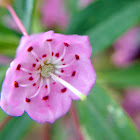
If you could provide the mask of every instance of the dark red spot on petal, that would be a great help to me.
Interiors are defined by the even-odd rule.
[[[35,64],[31,65],[34,67],[37,65]]]
[[[19,86],[17,82],[15,80],[14,83],[15,88],[18,88]]]
[[[32,75],[32,73],[29,73],[29,75]]]
[[[55,84],[56,84],[56,82],[52,83]]]
[[[36,83],[34,83],[33,86],[36,86]]]
[[[79,60],[79,56],[76,54],[75,56],[76,60]]]
[[[76,73],[76,71],[73,71],[71,76],[73,76],[74,77]]]
[[[49,96],[45,96],[41,99],[46,100],[50,99],[49,98]]]
[[[33,79],[33,77],[29,77],[29,80],[32,81]]]
[[[69,44],[65,42],[64,41],[64,45],[67,47],[69,47]]]
[[[52,41],[52,39],[48,39],[45,41]]]
[[[58,57],[59,57],[59,53],[56,53],[55,56]]]
[[[52,53],[52,57],[54,55],[53,51]]]
[[[61,70],[61,73],[65,72],[63,71],[65,70]]]
[[[18,64],[16,70],[20,70],[21,66],[22,65]]]
[[[40,62],[38,61],[40,60],[36,59],[37,62]]]
[[[29,99],[27,98],[24,100],[28,103],[32,100]]]
[[[47,56],[45,53],[44,55],[42,55],[43,58]]]
[[[62,93],[66,92],[67,88],[64,88],[62,89],[61,90]]]
[[[48,88],[47,84],[46,86],[45,84],[45,88]]]
[[[62,58],[61,61],[64,61],[64,58]]]
[[[34,49],[33,48],[32,46],[30,47],[29,47],[27,51],[30,52]]]
[[[67,65],[65,64],[64,64],[62,65]]]

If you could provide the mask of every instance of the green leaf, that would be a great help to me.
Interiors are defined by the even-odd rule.
[[[80,34],[85,34],[89,36],[91,43],[93,47],[93,54],[102,51],[107,48],[121,35],[127,30],[137,24],[140,20],[140,0],[97,0],[90,5],[85,9],[78,14],[74,16],[67,32],[69,34],[75,34],[73,33]]]
[[[28,131],[30,127],[32,122],[28,115],[26,114],[25,114],[20,117],[13,117],[6,125],[1,131],[0,134],[0,139],[3,140],[20,140]]]
[[[13,5],[16,12],[23,24],[28,33],[29,33],[31,32],[32,22],[33,11],[35,6],[35,0],[14,0],[14,5]]]
[[[110,70],[106,70],[101,72],[97,72],[98,82],[103,83],[110,84],[114,86],[122,88],[122,87],[124,88],[125,87],[132,86],[139,87],[140,85],[140,65],[138,64],[136,65],[134,65],[127,68],[120,69]]]
[[[81,125],[82,128],[81,129],[84,135],[85,139],[96,140],[122,140],[120,139],[127,140],[139,140],[140,138],[139,134],[138,133],[132,123],[127,116],[123,111],[119,105],[109,96],[106,90],[100,86],[96,84],[88,97],[87,101],[83,102],[81,102],[79,101],[78,105],[78,109]]]
[[[0,90],[1,92],[1,87],[4,77],[5,77],[5,73],[8,67],[9,66],[0,66]]]

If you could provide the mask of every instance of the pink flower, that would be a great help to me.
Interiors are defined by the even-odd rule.
[[[123,36],[114,44],[115,52],[112,57],[114,64],[118,66],[126,66],[130,64],[131,64],[131,63],[135,57],[138,57],[136,56],[140,54],[138,54],[140,50],[140,39],[139,41],[140,28],[138,27],[136,27],[134,28],[129,31]]]
[[[64,0],[46,0],[42,8],[42,16],[43,24],[47,26],[47,27],[51,29],[52,28],[56,26],[57,26],[63,29],[64,28],[66,28],[69,22],[69,15],[65,8],[64,4]]]
[[[79,7],[84,8],[90,4],[90,3],[94,1],[95,0],[79,0]]]
[[[140,89],[130,89],[126,91],[123,102],[122,101],[122,105],[125,110],[131,117],[135,123],[138,129],[140,130]]]
[[[84,100],[89,93],[91,89],[95,83],[96,79],[96,75],[93,67],[91,63],[90,58],[92,50],[89,40],[87,36],[69,35],[65,35],[54,33],[53,31],[49,31],[49,32],[37,34],[29,36],[23,36],[21,40],[20,44],[17,50],[16,58],[14,60],[11,64],[9,69],[7,70],[5,79],[2,87],[1,96],[1,107],[8,115],[15,116],[20,116],[26,111],[32,119],[36,121],[41,123],[48,122],[53,122],[60,117],[67,113],[71,105],[72,99],[75,100],[81,99]]]

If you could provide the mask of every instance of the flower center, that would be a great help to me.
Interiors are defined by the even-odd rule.
[[[50,73],[49,75],[50,71],[52,73],[54,73],[55,69],[53,65],[51,64],[45,64],[45,65],[41,67],[41,76],[46,77],[46,78],[50,77]]]

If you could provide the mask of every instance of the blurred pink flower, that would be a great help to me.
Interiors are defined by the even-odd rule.
[[[54,27],[57,26],[63,29],[66,28],[69,22],[69,15],[66,9],[64,4],[64,0],[45,0],[45,2],[42,8],[42,18],[43,24],[49,28],[49,29]]]
[[[79,6],[80,8],[84,8],[90,4],[90,3],[94,1],[95,0],[79,0]]]
[[[57,26],[61,28],[61,29],[65,29],[68,26],[70,18],[70,14],[67,10],[65,5],[64,0],[45,0],[44,4],[41,11],[42,13],[42,20],[45,27],[46,25],[49,29],[53,29],[52,28]],[[78,5],[80,9],[84,8],[90,3],[95,0],[79,0]]]
[[[114,64],[118,66],[126,66],[132,63],[132,61],[138,54],[140,50],[140,28],[138,27],[136,27],[134,28],[129,31],[117,41],[114,45],[115,52],[114,53],[112,57]]]
[[[6,65],[11,64],[9,63],[13,60],[11,58],[1,55],[0,56],[0,65]]]
[[[123,101],[122,104],[123,107],[127,113],[128,113],[135,123],[138,129],[140,130],[140,89],[130,89],[128,90],[127,90]]]
[[[14,18],[12,18],[9,16],[4,16],[2,19],[2,21],[5,26],[18,32],[20,32],[19,28],[18,27],[13,19]]]
[[[7,70],[5,79],[2,87],[1,96],[1,108],[8,114],[12,116],[20,116],[26,111],[32,119],[40,123],[49,122],[53,123],[57,119],[67,113],[71,105],[72,99],[75,100],[81,99],[84,100],[89,93],[91,89],[95,83],[96,79],[96,75],[93,67],[91,63],[90,58],[92,50],[89,40],[87,36],[71,35],[65,35],[54,33],[53,31],[49,31],[49,32],[37,34],[29,36],[23,36],[21,40],[20,44],[17,50],[16,58],[14,60],[11,64],[9,69]]]

